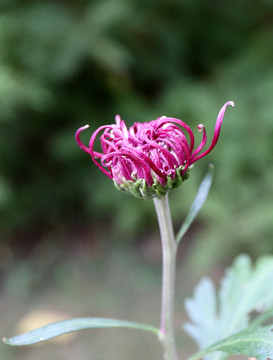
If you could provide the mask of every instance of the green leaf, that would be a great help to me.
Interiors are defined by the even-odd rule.
[[[208,172],[200,185],[198,192],[190,209],[176,237],[176,242],[179,243],[183,237],[198,214],[204,204],[209,192],[213,178],[214,166],[210,163]]]
[[[268,256],[262,257],[256,261],[255,266],[252,266],[250,258],[245,255],[240,255],[234,262],[232,267],[228,269],[225,276],[222,281],[218,293],[215,292],[212,282],[208,279],[203,279],[196,288],[192,299],[186,300],[185,305],[191,323],[185,324],[184,328],[195,341],[198,345],[199,349],[203,349],[215,343],[247,328],[249,323],[250,315],[248,315],[254,311],[258,312],[270,310],[273,306],[273,293],[269,285],[272,283],[273,273],[273,256]],[[214,353],[206,357],[206,359],[213,360],[225,359],[226,355],[222,353]],[[264,319],[260,317],[257,321],[261,323]]]
[[[188,360],[194,360],[198,359],[211,352],[216,351],[222,351],[230,355],[236,355],[240,354],[259,359],[260,360],[265,360],[269,358],[273,359],[273,325],[260,328],[253,328],[242,331],[212,345],[200,352],[189,358]]]
[[[129,328],[143,330],[152,332],[159,335],[159,330],[156,328],[148,325],[137,323],[113,319],[99,318],[77,318],[68,320],[52,323],[48,325],[35,329],[27,333],[16,336],[9,338],[3,338],[3,342],[9,345],[16,346],[20,346],[33,344],[45,341],[52,338],[68,333],[78,331],[78,330],[100,328],[118,328],[116,327]]]

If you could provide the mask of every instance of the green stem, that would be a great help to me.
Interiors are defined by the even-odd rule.
[[[164,360],[179,360],[176,348],[174,330],[174,310],[175,288],[176,257],[177,249],[177,244],[175,240],[173,228],[167,195],[160,199],[154,197],[154,203],[157,215],[160,230],[162,246],[163,267],[162,274],[162,296],[161,315],[160,338],[164,351]]]

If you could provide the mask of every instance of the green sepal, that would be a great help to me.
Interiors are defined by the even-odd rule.
[[[154,182],[150,187],[144,179],[132,180],[125,181],[121,184],[118,184],[114,179],[113,181],[116,188],[121,191],[134,196],[138,198],[146,200],[150,200],[154,198],[154,197],[161,198],[165,196],[169,190],[173,189],[181,185],[183,181],[189,178],[190,174],[190,169],[189,167],[185,173],[183,173],[185,166],[180,166],[175,169],[176,173],[175,177],[167,176],[167,180],[164,186],[159,183],[155,176],[153,176]]]

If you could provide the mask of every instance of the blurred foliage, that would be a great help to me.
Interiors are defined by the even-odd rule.
[[[195,166],[190,180],[171,196],[175,220],[178,227],[182,216],[187,211],[210,160],[216,165],[215,178],[211,194],[197,225],[197,240],[192,244],[193,254],[189,262],[210,263],[211,257],[220,259],[241,250],[256,254],[272,251],[273,215],[272,199],[273,191],[272,141],[273,129],[273,46],[273,3],[269,0],[248,1],[176,0],[122,0],[38,1],[0,0],[0,11],[0,218],[1,240],[21,239],[31,233],[38,237],[45,233],[66,228],[107,225],[112,240],[125,240],[140,228],[146,229],[156,223],[151,204],[128,197],[115,191],[109,179],[105,178],[77,146],[73,137],[77,127],[90,123],[90,133],[100,125],[113,122],[115,113],[119,113],[129,124],[135,121],[147,121],[164,114],[182,118],[194,128],[201,122],[207,125],[208,136],[212,137],[215,119],[222,103],[234,99],[236,107],[228,110],[224,122],[220,141],[211,155]]]

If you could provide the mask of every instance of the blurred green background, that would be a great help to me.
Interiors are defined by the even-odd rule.
[[[92,163],[89,157],[79,149],[74,139],[74,133],[81,125],[90,124],[90,128],[82,138],[86,140],[99,125],[113,123],[115,114],[119,113],[129,126],[135,121],[148,121],[162,115],[181,118],[194,129],[200,123],[207,125],[208,143],[212,138],[216,117],[221,106],[228,100],[235,101],[235,108],[227,108],[219,143],[213,152],[194,166],[190,179],[169,195],[176,229],[186,214],[210,161],[215,165],[214,183],[205,207],[185,239],[179,262],[179,269],[184,275],[178,309],[182,313],[182,297],[191,292],[192,284],[204,271],[216,277],[237,253],[246,252],[253,256],[272,252],[273,214],[273,167],[272,163],[273,143],[273,2],[269,0],[220,0],[118,0],[38,1],[0,0],[0,273],[2,317],[1,335],[7,335],[6,327],[14,324],[16,316],[21,316],[37,304],[54,303],[57,308],[66,308],[75,315],[104,315],[139,320],[157,316],[160,281],[160,249],[157,226],[152,202],[145,202],[117,192],[110,181]],[[155,359],[160,356],[147,339],[145,345],[133,338],[127,350],[121,347],[123,337],[117,339],[103,333],[103,337],[111,338],[119,350],[110,349],[111,358]],[[70,358],[85,359],[90,340],[87,335],[85,346],[73,345],[70,350],[52,350],[51,359]],[[4,359],[30,359],[44,356],[48,358],[48,350],[13,350],[1,347]],[[94,359],[107,359],[105,347],[96,340],[106,355],[94,355]],[[88,284],[95,285],[91,302]],[[136,355],[140,345],[144,349],[142,356]],[[88,312],[90,302],[95,313]],[[196,137],[201,140],[201,134],[196,130]]]

